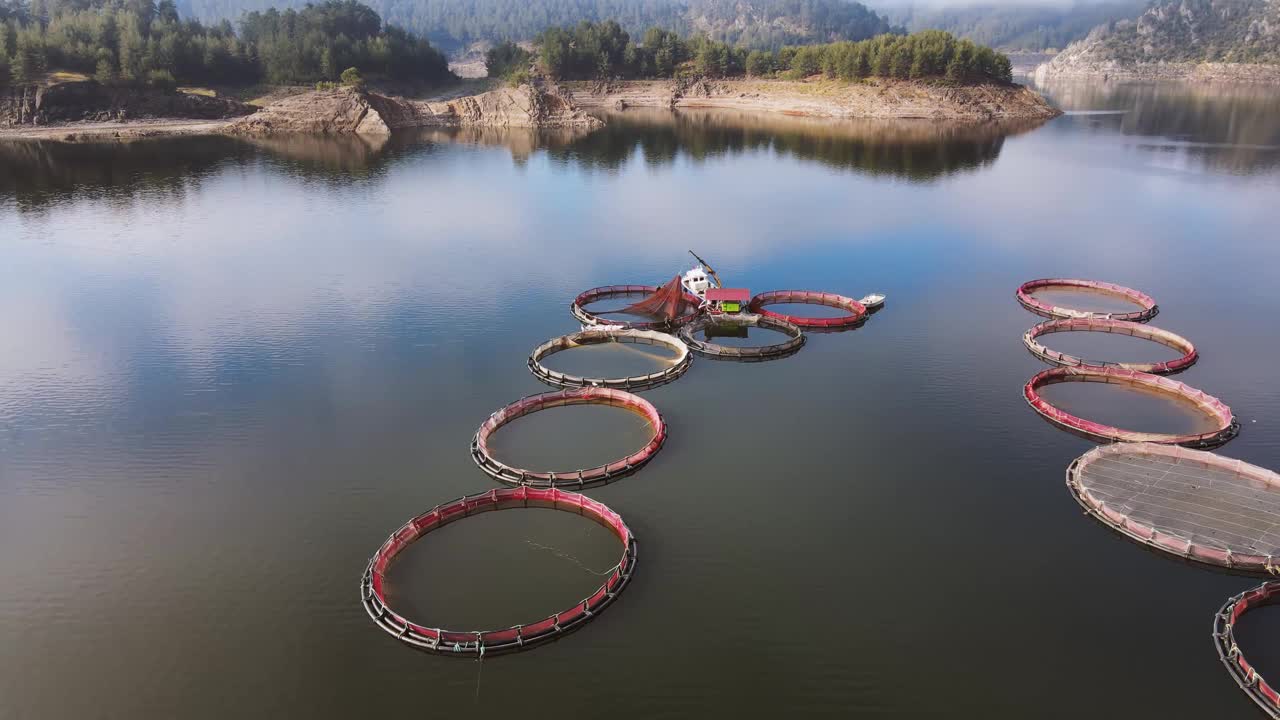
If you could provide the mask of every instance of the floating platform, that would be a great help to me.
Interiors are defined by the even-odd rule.
[[[671,382],[685,373],[692,363],[692,356],[687,345],[676,337],[655,331],[608,328],[592,328],[550,340],[537,347],[528,358],[528,366],[533,375],[549,385],[566,388],[583,387],[602,387],[632,391],[652,388]],[[587,377],[558,372],[547,367],[541,363],[545,358],[556,353],[582,346],[607,344],[605,343],[626,343],[664,347],[673,351],[675,355],[669,366],[659,371],[642,375],[612,378],[604,377]]]
[[[1154,299],[1142,292],[1116,284],[1099,281],[1080,279],[1047,278],[1029,281],[1018,288],[1016,295],[1018,302],[1026,309],[1038,315],[1052,319],[1079,318],[1107,319],[1140,322],[1145,322],[1158,315],[1159,309]],[[1064,289],[1085,290],[1118,298],[1137,304],[1140,309],[1124,312],[1096,312],[1052,305],[1034,297],[1034,292],[1049,289]]]
[[[1224,444],[1239,433],[1239,425],[1228,406],[1220,400],[1201,391],[1169,378],[1116,367],[1081,367],[1054,367],[1038,373],[1024,386],[1023,395],[1027,403],[1051,424],[1097,442],[1144,442],[1181,445],[1197,448],[1206,448]],[[1040,395],[1039,390],[1045,386],[1066,382],[1091,382],[1121,385],[1149,390],[1185,401],[1215,422],[1215,429],[1201,433],[1181,434],[1152,433],[1128,430],[1084,419],[1055,407]]]
[[[636,540],[620,516],[605,505],[580,494],[553,488],[496,488],[440,505],[412,519],[389,537],[370,560],[360,582],[361,603],[375,623],[398,640],[423,651],[446,655],[476,657],[520,651],[555,640],[579,628],[612,603],[629,582],[635,569],[637,554]],[[386,599],[385,574],[397,555],[411,544],[430,532],[446,525],[483,512],[530,507],[549,508],[581,515],[594,521],[611,531],[622,544],[621,557],[602,585],[591,595],[566,610],[534,622],[496,630],[458,631],[422,625],[404,618],[389,607]]]
[[[1154,374],[1169,374],[1182,371],[1194,364],[1198,358],[1198,351],[1190,341],[1172,332],[1130,321],[1090,318],[1068,318],[1048,321],[1038,324],[1026,332],[1023,337],[1024,344],[1033,355],[1050,364],[1067,367],[1083,366],[1094,367],[1115,367]],[[1125,335],[1153,342],[1173,349],[1181,353],[1181,357],[1169,361],[1145,363],[1122,363],[1099,360],[1085,359],[1050,349],[1041,343],[1038,339],[1046,335],[1066,332],[1095,332]]]
[[[843,328],[855,326],[865,321],[868,310],[866,306],[854,299],[832,293],[809,291],[786,290],[765,292],[756,295],[750,300],[749,311],[771,318],[785,321],[803,329]],[[835,308],[844,310],[846,314],[833,317],[820,317],[800,316],[778,313],[764,309],[768,304],[794,304],[809,304]],[[883,295],[879,300],[883,303]]]
[[[788,321],[768,316],[745,313],[712,317],[703,316],[680,329],[680,337],[693,352],[712,359],[746,362],[758,362],[782,358],[796,353],[805,342],[805,336],[801,329]],[[765,345],[741,347],[724,345],[698,339],[696,333],[718,326],[733,326],[744,331],[754,327],[776,330],[786,335],[787,339],[783,342]]]
[[[1220,660],[1240,688],[1271,718],[1280,720],[1280,695],[1258,672],[1247,660],[1237,645],[1235,634],[1235,626],[1240,617],[1250,610],[1280,601],[1280,582],[1268,582],[1258,587],[1234,596],[1228,600],[1215,616],[1213,627],[1213,637]]]
[[[526,485],[543,488],[572,486],[578,488],[607,483],[634,473],[652,459],[662,447],[667,436],[667,429],[663,418],[653,404],[637,395],[617,389],[587,387],[544,393],[526,397],[495,412],[480,426],[471,443],[471,455],[477,466],[496,480],[511,485]],[[500,428],[519,418],[550,408],[586,404],[614,406],[638,414],[653,428],[654,435],[641,449],[621,459],[595,467],[564,472],[557,472],[517,468],[501,462],[492,455],[488,447],[489,439]]]
[[[1131,539],[1177,557],[1242,572],[1280,574],[1280,475],[1266,469],[1206,452],[1165,445],[1123,443],[1095,448],[1074,461],[1067,470],[1067,485],[1074,498],[1094,518]]]

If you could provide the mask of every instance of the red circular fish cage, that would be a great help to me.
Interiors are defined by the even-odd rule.
[[[574,486],[578,488],[610,482],[635,472],[652,459],[662,447],[667,435],[666,423],[653,404],[637,395],[617,389],[586,387],[545,393],[529,396],[496,411],[480,426],[471,443],[471,455],[477,466],[496,480],[512,485],[527,485],[535,487],[555,487]],[[597,404],[617,407],[636,413],[646,420],[653,429],[654,435],[641,449],[621,459],[595,467],[564,472],[537,471],[513,467],[494,458],[488,447],[489,438],[501,427],[521,417],[549,408],[585,404]]]
[[[1030,281],[1019,287],[1016,293],[1017,300],[1026,309],[1038,315],[1052,319],[1067,318],[1086,318],[1120,320],[1139,322],[1146,322],[1158,314],[1159,310],[1153,298],[1137,290],[1106,282],[1080,279],[1062,279],[1039,279]],[[1082,289],[1124,299],[1138,305],[1139,309],[1127,312],[1093,312],[1051,305],[1034,297],[1035,290],[1055,289]]]
[[[805,329],[848,327],[864,322],[867,312],[867,308],[857,301],[850,298],[832,293],[805,291],[786,290],[765,292],[756,295],[750,300],[749,311],[773,318],[786,321]],[[781,314],[763,309],[766,305],[785,303],[812,304],[845,310],[847,314],[834,317],[810,317]]]
[[[1023,395],[1028,404],[1049,422],[1069,431],[1099,442],[1147,442],[1182,445],[1197,448],[1211,447],[1225,443],[1238,433],[1239,427],[1229,407],[1220,400],[1201,391],[1169,378],[1115,367],[1059,367],[1045,370],[1034,376],[1024,387]],[[1174,434],[1137,432],[1086,420],[1059,409],[1048,402],[1038,392],[1041,387],[1066,382],[1092,382],[1122,385],[1150,390],[1184,400],[1192,404],[1215,421],[1216,427],[1212,431],[1190,434]]]
[[[607,328],[589,329],[552,339],[535,348],[526,362],[533,375],[547,384],[559,387],[604,387],[631,390],[649,389],[675,380],[688,370],[692,362],[692,357],[686,344],[675,336],[654,331]],[[577,376],[553,370],[542,364],[542,360],[548,356],[577,347],[606,343],[649,345],[664,347],[676,353],[668,366],[657,372],[640,375],[615,378]]]
[[[1240,617],[1250,610],[1277,602],[1280,598],[1280,582],[1269,582],[1237,595],[1227,601],[1215,616],[1213,626],[1214,644],[1221,661],[1237,684],[1269,717],[1280,719],[1280,694],[1260,675],[1255,667],[1247,661],[1236,642],[1235,626]]]
[[[681,326],[691,321],[698,316],[701,300],[688,292],[681,291],[684,305],[693,310],[669,319],[661,319],[650,321],[617,321],[606,319],[585,309],[587,305],[601,300],[641,296],[648,297],[664,289],[664,287],[648,285],[611,285],[589,289],[578,295],[573,301],[570,308],[573,316],[586,326],[606,326],[642,330],[665,330]]]
[[[1274,574],[1280,571],[1280,541],[1272,530],[1280,524],[1280,475],[1269,470],[1212,453],[1176,446],[1147,443],[1117,443],[1096,447],[1073,461],[1066,473],[1068,490],[1087,513],[1104,525],[1144,545],[1179,558],[1245,573]]]
[[[1048,321],[1038,324],[1027,331],[1023,337],[1024,344],[1032,354],[1048,363],[1060,366],[1114,367],[1155,374],[1168,374],[1182,371],[1197,361],[1198,353],[1194,345],[1184,337],[1168,331],[1129,321],[1092,318],[1068,318]],[[1149,363],[1122,363],[1085,359],[1050,349],[1037,340],[1044,335],[1066,332],[1097,332],[1126,335],[1160,344],[1174,349],[1183,354],[1178,359]]]
[[[806,338],[800,328],[786,320],[757,314],[741,314],[737,315],[704,316],[680,329],[680,337],[693,352],[712,359],[745,362],[757,362],[782,358],[794,354],[804,345]],[[726,345],[698,339],[696,333],[717,325],[742,328],[757,327],[774,330],[788,336],[783,342],[765,345],[741,347]]]
[[[412,519],[389,537],[371,559],[361,580],[361,602],[366,611],[378,626],[401,641],[421,650],[439,654],[478,657],[524,650],[559,638],[583,625],[614,601],[630,580],[636,564],[636,541],[630,530],[618,514],[603,504],[579,494],[554,488],[522,488],[497,488],[440,505]],[[534,622],[497,630],[459,631],[424,626],[408,620],[390,608],[386,598],[385,575],[394,558],[408,546],[430,532],[458,520],[488,511],[534,507],[550,508],[582,515],[609,529],[622,543],[621,557],[604,582],[594,593],[566,610]]]

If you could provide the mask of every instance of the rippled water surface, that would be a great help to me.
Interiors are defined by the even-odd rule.
[[[1213,611],[1253,581],[1186,565],[1138,548],[1084,517],[1063,486],[1063,468],[1091,445],[1040,420],[1021,400],[1022,384],[1043,366],[1021,346],[1021,333],[1037,320],[1013,299],[1017,284],[1036,277],[1092,277],[1145,290],[1161,304],[1155,324],[1191,338],[1203,359],[1177,378],[1225,400],[1244,428],[1221,453],[1280,469],[1277,200],[1280,196],[1280,94],[1275,89],[1091,84],[1045,87],[1071,113],[1045,124],[958,128],[920,123],[837,123],[729,113],[622,113],[595,134],[427,133],[390,139],[177,139],[118,145],[0,144],[0,641],[0,717],[614,717],[1255,717],[1255,710],[1223,672],[1208,636]],[[697,360],[683,379],[645,393],[670,424],[669,442],[641,473],[587,493],[619,511],[640,540],[636,579],[613,607],[561,643],[482,662],[417,654],[376,629],[358,604],[358,581],[371,553],[404,521],[438,503],[495,487],[467,455],[474,430],[496,408],[543,389],[524,364],[536,344],[576,329],[567,304],[582,289],[612,283],[662,283],[687,266],[689,248],[709,259],[730,286],[887,294],[887,306],[856,331],[813,335],[796,356],[759,364]],[[547,510],[511,510],[479,516],[426,536],[388,576],[392,604],[430,625],[528,622],[584,597],[619,553],[615,538],[583,518]],[[629,452],[649,437],[641,419],[617,409],[572,407],[525,417],[494,438],[514,460],[572,468]],[[1196,419],[1182,409],[1093,386],[1064,399],[1078,413],[1154,430]],[[574,371],[621,374],[649,364],[589,350],[571,361]],[[1056,334],[1046,344],[1106,354],[1120,345],[1069,346]]]

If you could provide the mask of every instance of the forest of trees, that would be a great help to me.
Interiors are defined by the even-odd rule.
[[[443,47],[455,48],[475,40],[528,40],[547,27],[573,25],[583,20],[601,22],[611,19],[637,37],[647,28],[656,26],[685,35],[700,33],[720,41],[771,50],[787,44],[863,39],[894,30],[884,18],[854,0],[366,0],[387,21],[424,36]],[[261,9],[270,4],[300,7],[308,0],[177,0],[182,14],[209,22],[240,17],[244,12]]]
[[[985,3],[969,4],[899,3],[895,0],[877,0],[875,7],[890,20],[904,26],[907,30],[940,29],[981,44],[1008,50],[1040,51],[1063,48],[1071,42],[1085,37],[1094,27],[1124,18],[1132,18],[1142,12],[1148,0],[1106,0],[1100,3],[1089,0],[1075,0],[1068,4],[1003,4]]]
[[[821,74],[829,78],[852,81],[870,77],[906,79],[944,78],[956,83],[1011,82],[1012,74],[1008,57],[989,48],[935,29],[908,35],[882,35],[860,41],[784,47],[777,50],[751,50],[699,36],[687,40],[661,28],[651,28],[637,44],[617,22],[608,21],[601,23],[583,22],[572,28],[551,27],[538,37],[538,63],[546,74],[561,79],[668,78],[683,75],[711,77],[757,76],[801,78]]]
[[[444,56],[425,40],[383,23],[377,12],[353,0],[330,0],[298,10],[252,12],[241,19],[238,32],[227,20],[211,25],[181,20],[172,0],[34,0],[0,0],[0,80],[27,81],[51,69],[82,72],[106,83],[237,85],[265,82],[281,84],[337,80],[344,68],[355,67],[367,74],[397,80],[436,83],[453,79]]]

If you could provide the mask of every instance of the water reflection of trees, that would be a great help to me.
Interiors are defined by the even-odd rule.
[[[1137,147],[1157,152],[1180,152],[1211,169],[1240,174],[1254,174],[1280,167],[1280,94],[1274,87],[1256,84],[1107,81],[1076,79],[1056,79],[1038,86],[1055,104],[1067,111],[1116,111],[1110,115],[1092,115],[1082,119],[1100,130],[1156,139]]]
[[[145,194],[148,200],[182,200],[192,183],[198,183],[215,168],[225,163],[242,162],[254,154],[252,150],[229,138],[213,137],[187,137],[120,143],[68,143],[52,141],[24,141],[0,142],[0,196],[11,197],[20,210],[34,210],[65,199],[69,193],[78,193],[133,199]]]
[[[961,171],[989,166],[998,156],[1006,136],[1038,127],[1042,122],[1018,123],[951,124],[931,121],[889,120],[831,120],[720,110],[669,111],[661,110],[633,110],[609,115],[607,127],[551,154],[565,161],[609,170],[621,168],[640,150],[645,162],[655,166],[668,165],[683,157],[698,161],[751,152],[771,152],[846,170],[925,181]]]

